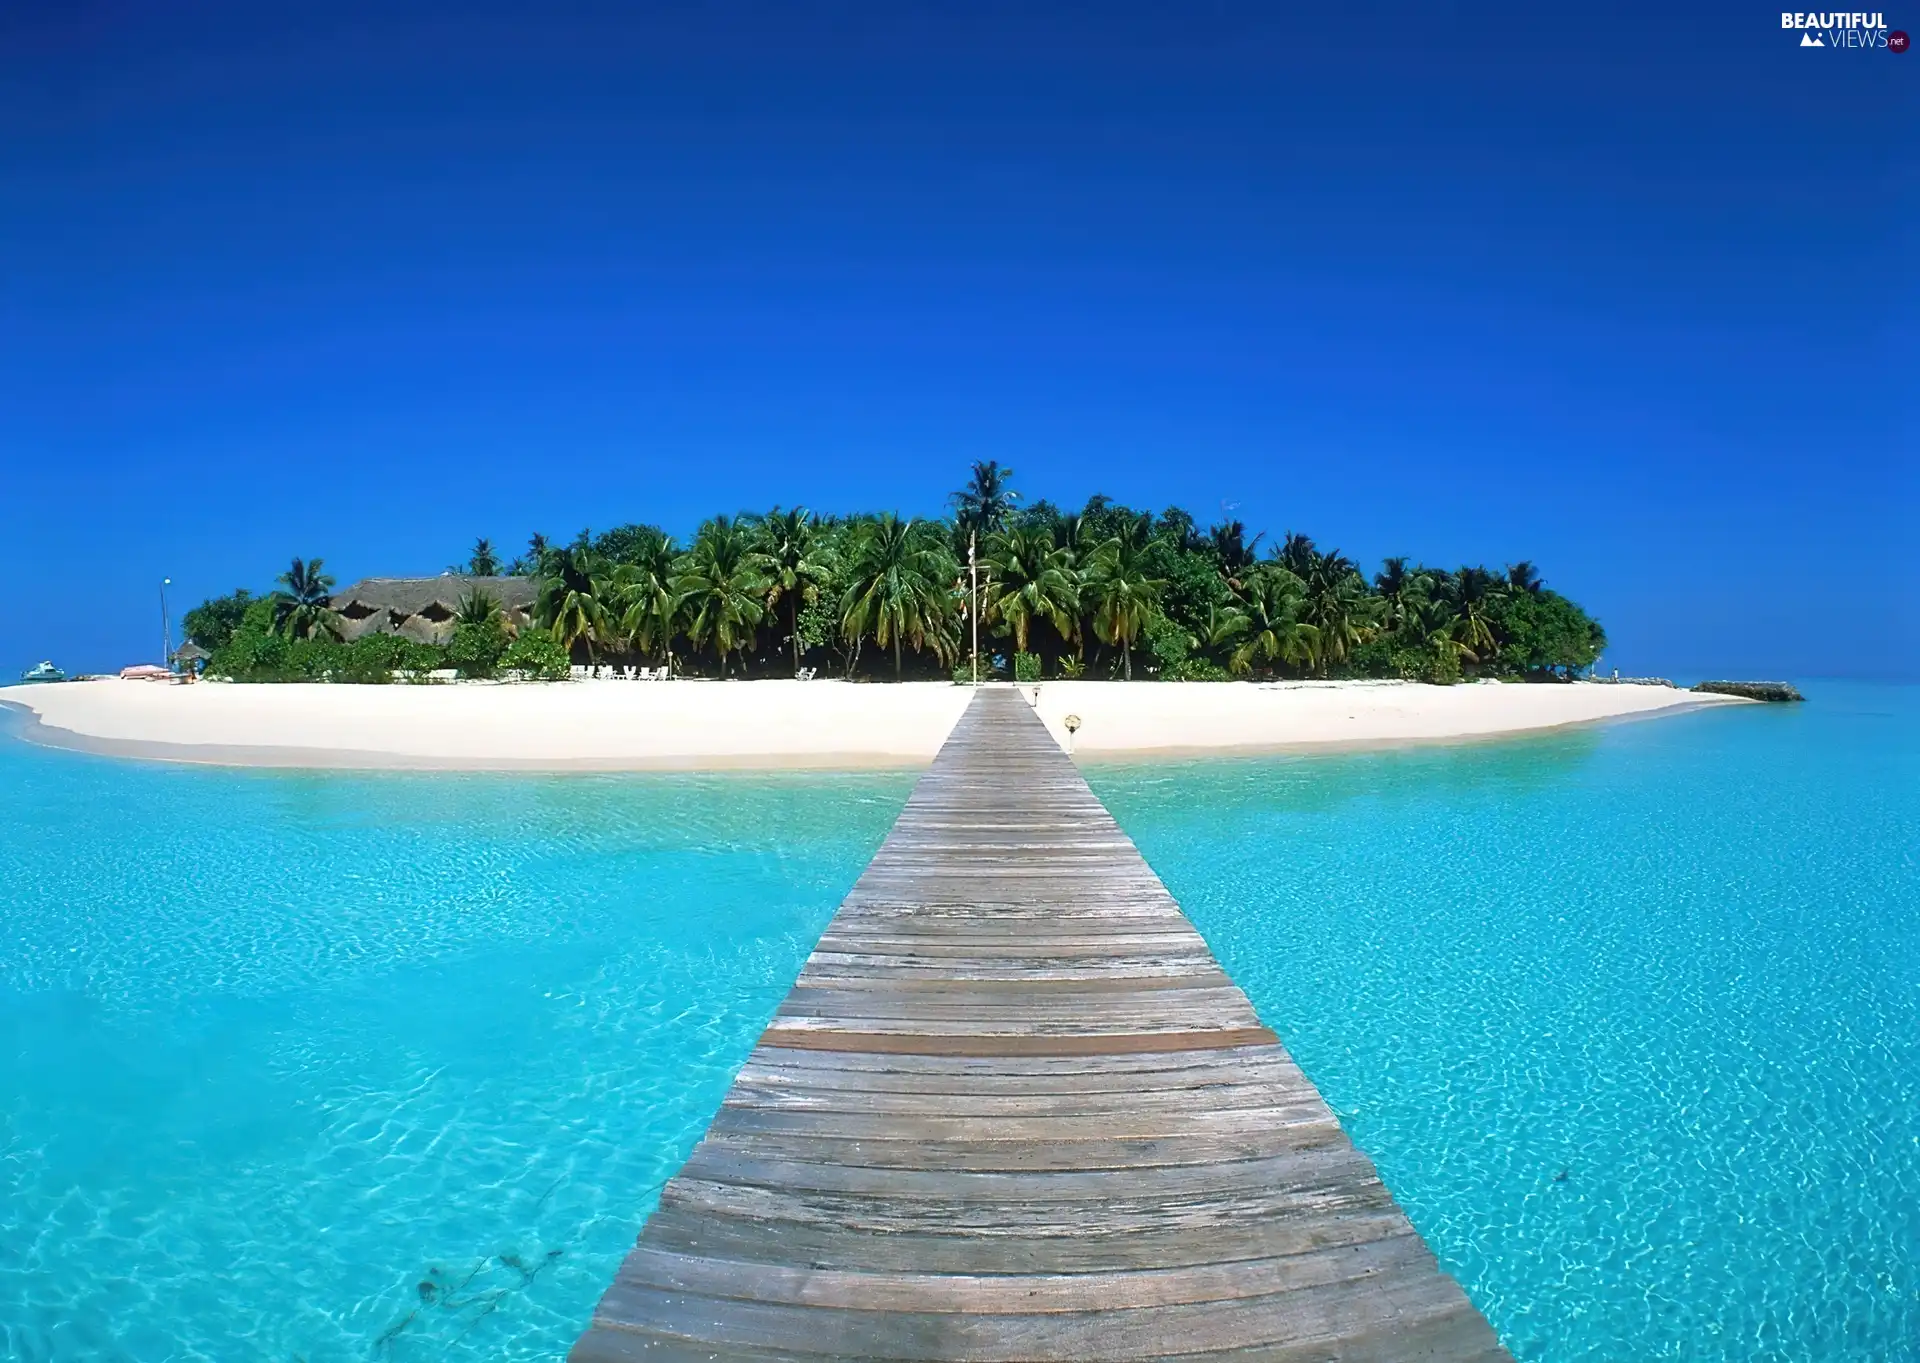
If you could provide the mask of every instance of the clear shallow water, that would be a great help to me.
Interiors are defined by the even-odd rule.
[[[1415,1222],[1522,1360],[1920,1360],[1920,688],[1814,685],[1807,707],[1743,708],[1492,745],[1320,758],[1219,761],[1155,768],[1088,768],[1091,782],[1340,1115]]]
[[[911,777],[493,777],[240,773],[108,761],[43,751],[0,737],[0,1359],[552,1360],[563,1353],[827,919],[895,815]],[[1816,686],[1811,706],[1718,712],[1489,746],[1088,771],[1100,791],[1367,1150],[1422,1230],[1523,1359],[1920,1359],[1920,692]]]
[[[909,775],[560,778],[244,773],[108,761],[41,750],[0,735],[0,1358],[11,1360],[475,1360],[559,1358],[583,1325],[664,1180],[683,1160],[831,912],[879,843],[912,783]]]

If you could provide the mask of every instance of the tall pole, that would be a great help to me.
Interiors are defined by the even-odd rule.
[[[972,684],[978,686],[978,649],[979,615],[978,574],[976,552],[977,532],[970,530],[969,543],[969,570],[971,582],[971,606],[970,613],[972,633]]]
[[[170,622],[166,590],[171,578],[163,577],[160,587],[163,627],[163,651],[161,657],[161,667],[171,666],[171,645]]]

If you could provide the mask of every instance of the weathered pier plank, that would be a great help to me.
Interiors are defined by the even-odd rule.
[[[1363,1156],[1016,690],[981,690],[829,927],[687,1163],[673,1180],[570,1357],[577,1363],[640,1359],[1046,1359],[1505,1360],[1494,1333],[1422,1242]]]

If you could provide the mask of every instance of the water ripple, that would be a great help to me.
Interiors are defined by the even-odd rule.
[[[1492,746],[1333,758],[1092,769],[1092,782],[1336,1110],[1430,1242],[1522,1360],[1895,1360],[1920,1358],[1920,888],[1914,855],[1920,819],[1920,689],[1826,686],[1804,708],[1724,711]]]
[[[664,1180],[684,1158],[828,916],[879,842],[911,783],[907,776],[503,778],[232,773],[136,765],[46,752],[0,739],[0,1178],[0,1358],[26,1360],[558,1359],[582,1326]]]

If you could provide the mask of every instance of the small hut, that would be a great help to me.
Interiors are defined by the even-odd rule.
[[[535,603],[536,583],[526,576],[479,576],[448,574],[429,578],[370,578],[357,582],[332,596],[329,605],[339,618],[343,640],[350,641],[372,633],[399,635],[423,643],[442,645],[450,639],[461,602],[476,592],[491,597],[501,608],[509,630],[516,633],[529,623]]]
[[[188,677],[197,676],[204,668],[211,654],[189,638],[173,651],[171,660],[178,671]]]

